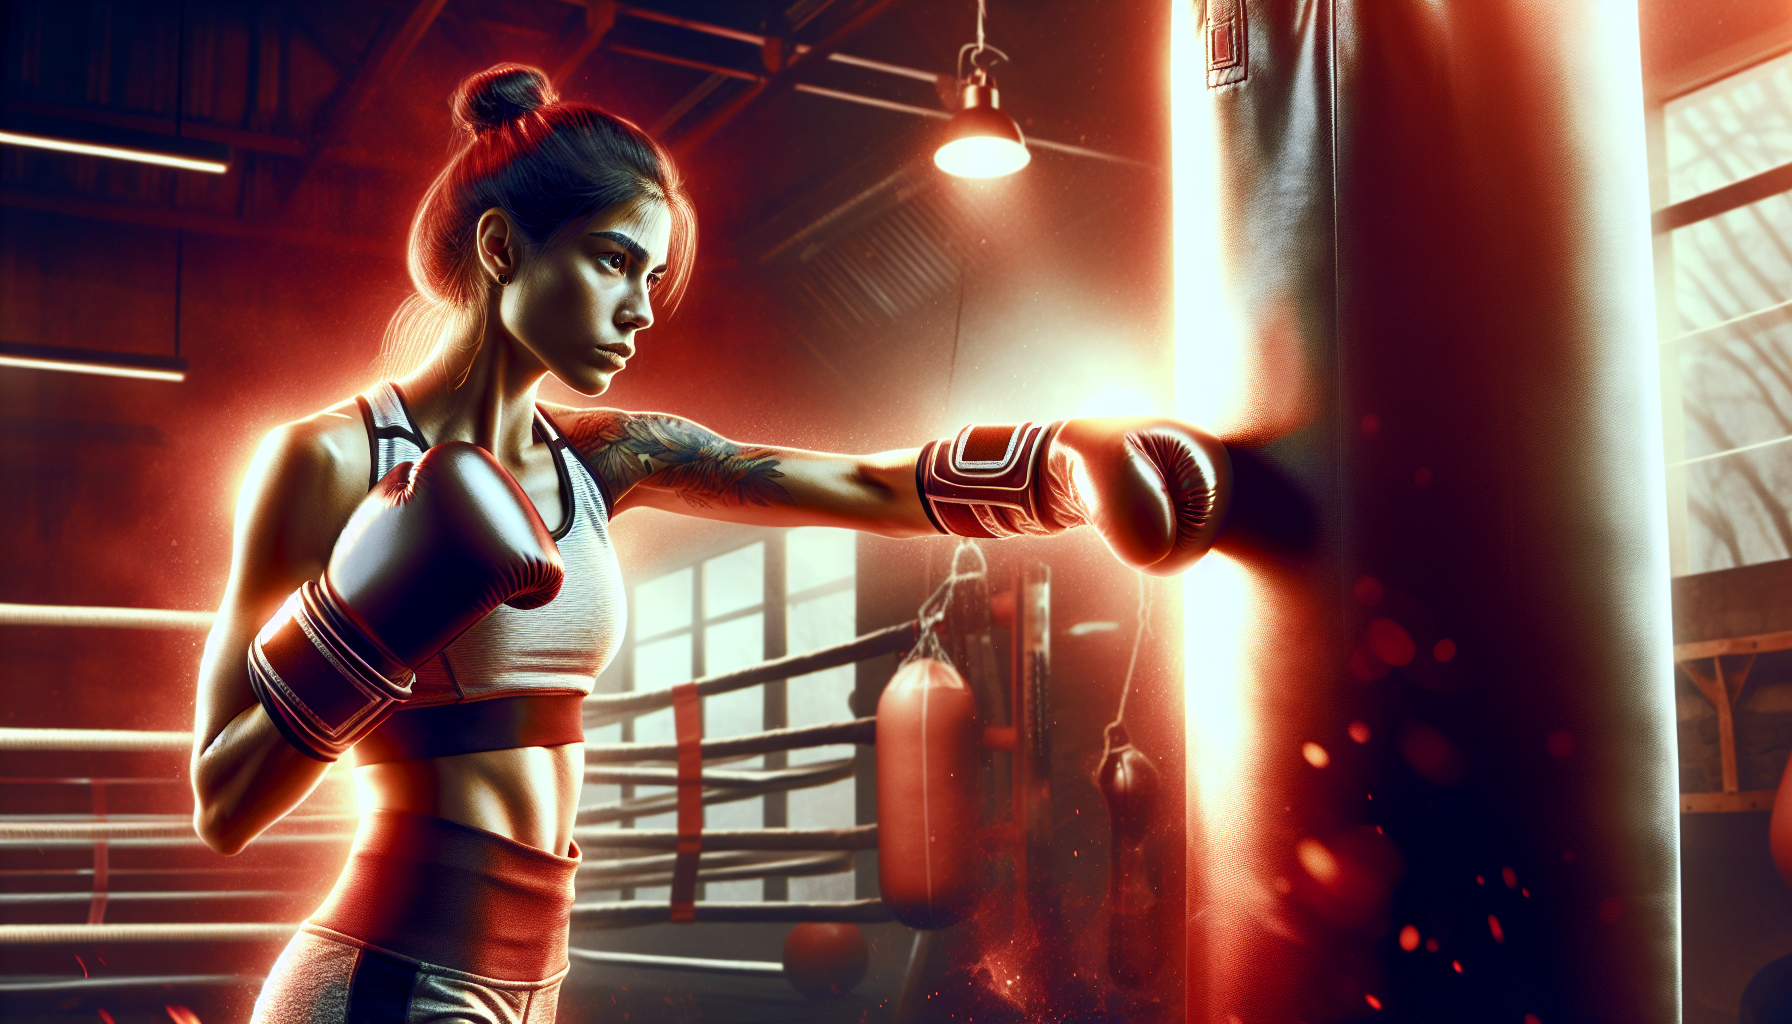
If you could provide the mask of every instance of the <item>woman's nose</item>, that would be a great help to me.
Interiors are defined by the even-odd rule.
[[[633,290],[626,300],[618,310],[616,323],[620,327],[627,327],[637,330],[644,330],[651,326],[653,317],[650,300],[645,288],[641,287]]]

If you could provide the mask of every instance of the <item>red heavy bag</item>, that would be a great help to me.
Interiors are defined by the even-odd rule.
[[[974,855],[978,812],[976,777],[977,710],[974,696],[954,668],[946,662],[923,657],[903,664],[883,693],[877,710],[877,760],[880,881],[883,899],[902,923],[917,929],[940,929],[961,919],[975,903],[978,871]]]

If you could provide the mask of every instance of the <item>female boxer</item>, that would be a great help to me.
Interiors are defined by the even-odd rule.
[[[300,803],[335,759],[353,750],[362,824],[335,889],[281,955],[257,1003],[256,1022],[423,1021],[550,1022],[565,967],[576,850],[571,836],[583,772],[581,701],[619,643],[626,605],[606,523],[634,505],[767,526],[834,525],[894,536],[1047,534],[1090,523],[1125,563],[1159,575],[1179,571],[1205,551],[1224,511],[1226,459],[1217,441],[1172,420],[1074,420],[1048,426],[974,427],[923,448],[856,457],[733,442],[675,415],[542,406],[535,393],[548,373],[584,395],[601,395],[688,277],[695,238],[692,210],[668,155],[635,126],[589,105],[559,101],[539,70],[502,64],[465,81],[453,104],[466,141],[424,196],[411,230],[409,265],[419,295],[395,320],[398,335],[423,333],[428,353],[409,374],[267,435],[241,489],[230,579],[200,672],[193,774],[196,831],[217,851],[233,854]]]

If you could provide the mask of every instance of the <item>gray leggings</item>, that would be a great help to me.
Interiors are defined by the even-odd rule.
[[[538,982],[502,981],[407,958],[315,924],[305,923],[279,956],[257,1000],[250,1024],[553,1024],[560,985],[566,970]]]

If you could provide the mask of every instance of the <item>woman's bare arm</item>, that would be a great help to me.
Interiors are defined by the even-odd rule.
[[[611,491],[619,512],[636,506],[655,507],[704,518],[771,526],[821,525],[855,529],[898,538],[937,534],[923,510],[915,484],[915,449],[856,456],[736,443],[690,421],[669,414],[567,409],[555,415],[573,444]]]
[[[235,520],[232,567],[219,614],[208,638],[199,673],[191,776],[196,799],[194,828],[209,847],[231,855],[299,804],[317,785],[329,765],[304,756],[286,742],[254,698],[245,660],[251,639],[296,587],[322,574],[338,534],[365,493],[370,460],[358,409],[351,403],[275,429],[263,440],[241,488]]]

